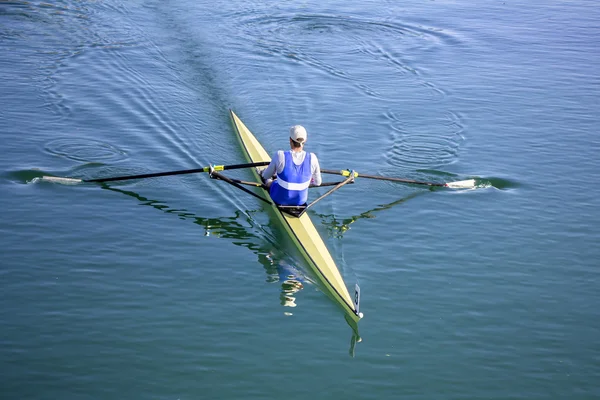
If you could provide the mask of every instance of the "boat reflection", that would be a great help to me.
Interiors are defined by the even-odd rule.
[[[281,283],[280,300],[282,306],[293,308],[297,306],[295,294],[304,288],[304,283],[308,280],[301,271],[283,258],[277,258],[273,251],[266,254],[258,254],[259,259],[267,271],[268,275],[267,282],[274,283],[278,282]],[[286,311],[285,315],[292,315],[292,311]],[[276,272],[269,275],[269,270]]]
[[[102,188],[127,195],[138,200],[140,205],[149,206],[166,213],[172,213],[183,219],[191,219],[194,223],[203,227],[205,236],[214,236],[222,238],[231,239],[233,244],[247,248],[256,254],[260,263],[265,269],[267,283],[280,283],[280,304],[291,309],[284,314],[292,316],[292,308],[296,307],[296,295],[308,284],[314,284],[320,286],[319,282],[295,266],[285,249],[281,247],[282,238],[279,230],[275,229],[267,233],[263,227],[257,225],[248,214],[238,210],[230,217],[208,218],[197,216],[184,209],[173,209],[162,201],[150,199],[132,191],[119,189],[102,183]],[[321,214],[311,210],[311,214],[320,218],[323,225],[327,227],[330,236],[340,238],[349,229],[351,224],[364,218],[375,218],[374,214],[394,207],[427,192],[425,191],[415,191],[409,195],[389,203],[378,206],[372,209],[350,217],[339,219],[332,215]],[[344,313],[345,320],[352,330],[352,334],[350,342],[349,355],[354,357],[356,345],[362,341],[358,328],[358,324],[348,314]],[[249,215],[254,212],[248,211]],[[321,288],[324,293],[328,292]]]
[[[139,201],[140,205],[152,207],[163,212],[173,214],[182,219],[189,219],[204,229],[204,235],[230,239],[234,245],[246,247],[257,255],[258,260],[265,270],[267,283],[278,283],[280,287],[279,299],[282,306],[287,307],[283,314],[293,315],[293,308],[297,306],[297,293],[302,290],[308,284],[313,284],[319,286],[322,292],[327,293],[325,289],[320,287],[319,281],[295,266],[292,258],[288,255],[291,247],[281,246],[283,239],[280,234],[280,230],[272,229],[273,232],[266,232],[264,227],[259,226],[245,213],[238,210],[230,217],[208,218],[197,216],[184,209],[173,209],[163,201],[150,199],[132,191],[112,187],[107,184],[102,184],[101,188],[132,197]],[[356,343],[361,341],[358,331],[358,326],[348,315],[344,313],[346,321],[352,330],[352,335],[349,354],[354,357]]]
[[[173,209],[163,201],[150,199],[132,191],[115,188],[103,183],[101,188],[120,193],[137,199],[141,205],[152,207],[166,213],[174,214],[181,219],[190,219],[196,224],[203,227],[205,236],[213,236],[221,238],[232,239],[233,244],[247,248],[258,255],[258,260],[263,266],[267,275],[266,282],[271,283],[281,283],[280,301],[284,307],[296,307],[296,301],[295,294],[303,288],[308,279],[299,269],[295,267],[287,254],[278,250],[278,248],[263,228],[257,226],[249,216],[238,210],[230,217],[208,218],[197,216],[184,209]]]
[[[283,239],[276,228],[271,232],[265,232],[264,228],[259,226],[245,213],[239,210],[230,217],[208,218],[197,216],[184,209],[173,209],[162,201],[150,199],[132,191],[119,189],[102,183],[102,188],[127,195],[138,200],[140,205],[149,206],[166,213],[172,213],[183,219],[191,219],[194,223],[203,227],[205,236],[213,236],[229,239],[236,245],[246,247],[257,255],[258,260],[265,269],[267,283],[280,283],[280,304],[291,309],[284,314],[292,316],[292,308],[297,307],[296,300],[297,293],[303,289],[306,284],[313,284],[320,286],[319,282],[313,279],[295,266],[285,250],[280,250],[280,244]],[[311,210],[311,214],[320,218],[322,224],[326,226],[331,237],[341,238],[353,223],[364,218],[375,218],[375,214],[401,204],[427,192],[421,191],[416,191],[409,195],[394,201],[350,217],[339,219],[332,215],[321,214]],[[349,351],[349,355],[354,357],[356,345],[362,341],[358,328],[358,324],[349,316],[345,312],[344,317],[352,332]]]
[[[353,357],[355,356],[355,352],[356,344],[362,342],[362,339],[359,333],[358,329],[358,325],[356,321],[352,319],[349,315],[345,314],[345,320],[352,330],[352,334],[350,342],[349,354],[352,358]]]

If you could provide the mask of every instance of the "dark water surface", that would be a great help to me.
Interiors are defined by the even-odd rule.
[[[600,399],[600,93],[600,9],[594,1],[477,2],[451,1],[284,2],[111,1],[0,1],[0,210],[0,369],[0,391],[3,398],[155,398],[159,399],[320,398],[471,398]],[[96,178],[244,162],[227,114],[233,108],[270,153],[285,145],[287,126],[300,123],[309,131],[308,149],[318,154],[322,167],[432,181],[477,179],[478,189],[466,191],[437,190],[361,179],[320,202],[310,213],[350,288],[361,283],[363,319],[358,344],[340,309],[322,292],[300,256],[259,201],[203,174],[73,186],[38,181],[42,175]],[[284,282],[291,275],[304,283],[300,292]],[[240,170],[230,175],[249,180],[250,174]]]

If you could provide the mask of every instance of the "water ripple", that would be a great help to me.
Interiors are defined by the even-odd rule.
[[[110,144],[98,140],[78,138],[58,138],[46,143],[45,150],[54,155],[66,158],[71,160],[83,162],[98,162],[107,163],[121,161],[127,158],[126,152]]]
[[[117,49],[139,45],[140,36],[137,30],[125,24],[115,25],[108,19],[102,21],[103,15],[98,8],[102,8],[104,12],[123,12],[123,10],[114,10],[111,5],[63,1],[57,4],[16,1],[4,5],[0,13],[5,19],[0,31],[0,39],[9,38],[13,40],[18,38],[20,42],[18,50],[22,63],[34,65],[38,73],[32,78],[46,102],[45,106],[51,109],[60,119],[72,116],[72,107],[56,85],[63,79],[62,75],[72,64],[72,60],[84,55],[95,48],[108,49]]]
[[[410,59],[411,49],[420,48],[439,47],[455,39],[439,30],[392,21],[378,21],[360,17],[320,14],[306,14],[258,15],[254,12],[240,16],[242,32],[248,39],[256,43],[260,53],[267,58],[274,56],[282,58],[286,62],[293,62],[308,66],[337,79],[346,80],[366,96],[384,99],[392,79],[411,79],[414,85],[424,87],[429,93],[428,100],[439,100],[445,98],[445,92],[434,84],[423,80],[418,68]],[[352,65],[387,65],[389,71],[384,79],[373,79],[370,68],[361,68],[362,77]],[[374,87],[381,84],[381,89]]]
[[[387,162],[391,165],[401,167],[412,166],[421,167],[444,164],[449,164],[457,160],[460,143],[464,140],[463,132],[464,126],[460,116],[453,112],[446,112],[441,118],[431,121],[427,132],[419,132],[417,127],[408,128],[394,112],[389,111],[385,115],[389,121],[390,137],[391,146],[385,155]],[[434,123],[438,123],[433,128],[430,127]]]

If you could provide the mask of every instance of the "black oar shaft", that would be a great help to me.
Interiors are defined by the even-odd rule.
[[[240,184],[249,186],[258,187],[262,187],[266,189],[267,189],[265,185],[261,183],[249,181],[246,181],[232,178],[233,181]],[[344,181],[339,181],[337,182],[324,182],[320,185],[310,185],[309,188],[318,188],[323,187],[334,186],[339,184],[343,182]]]
[[[220,179],[253,196],[269,204],[273,203],[269,200],[259,195],[258,195],[235,181],[219,173],[214,171],[211,172],[211,177],[215,178]]]
[[[247,181],[236,179],[229,178],[232,180],[232,181],[240,184],[250,186],[257,187],[261,187],[265,188],[267,187],[263,184],[258,182]]]
[[[204,172],[208,172],[208,168],[197,168],[195,169],[190,169],[184,170],[172,171],[153,173],[134,175],[114,177],[83,180],[85,182],[107,182],[124,180],[149,178],[175,175],[190,174]],[[269,165],[269,162],[256,162],[258,163],[237,164],[233,165],[229,165],[223,166],[222,170],[227,170],[245,168],[263,166]]]
[[[345,181],[338,181],[336,182],[324,182],[320,184],[322,185],[310,185],[309,188],[317,188],[322,187],[335,186]],[[352,183],[354,182],[349,182]]]
[[[156,177],[176,175],[197,173],[204,172],[204,168],[199,168],[197,169],[191,169],[187,170],[173,171],[154,173],[124,176],[112,177],[106,178],[88,179],[82,181],[86,182],[91,182],[98,183],[116,181],[125,180],[140,179]]]
[[[343,181],[339,182],[338,184],[321,196],[316,199],[308,205],[307,205],[306,209],[308,209],[321,200],[334,192],[343,186],[349,183],[353,183],[355,177],[352,173],[348,178]]]
[[[363,178],[381,180],[396,182],[422,185],[433,186],[445,187],[447,185],[444,183],[439,183],[419,181],[408,179],[400,178],[388,177],[358,173],[356,178]],[[342,171],[322,169],[321,170],[322,173],[333,174],[339,175],[346,176],[348,175],[348,171]]]

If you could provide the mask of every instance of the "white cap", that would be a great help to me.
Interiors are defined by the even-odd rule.
[[[298,143],[302,143],[306,142],[307,137],[307,133],[304,127],[300,125],[295,125],[290,128],[290,138],[294,141]]]

